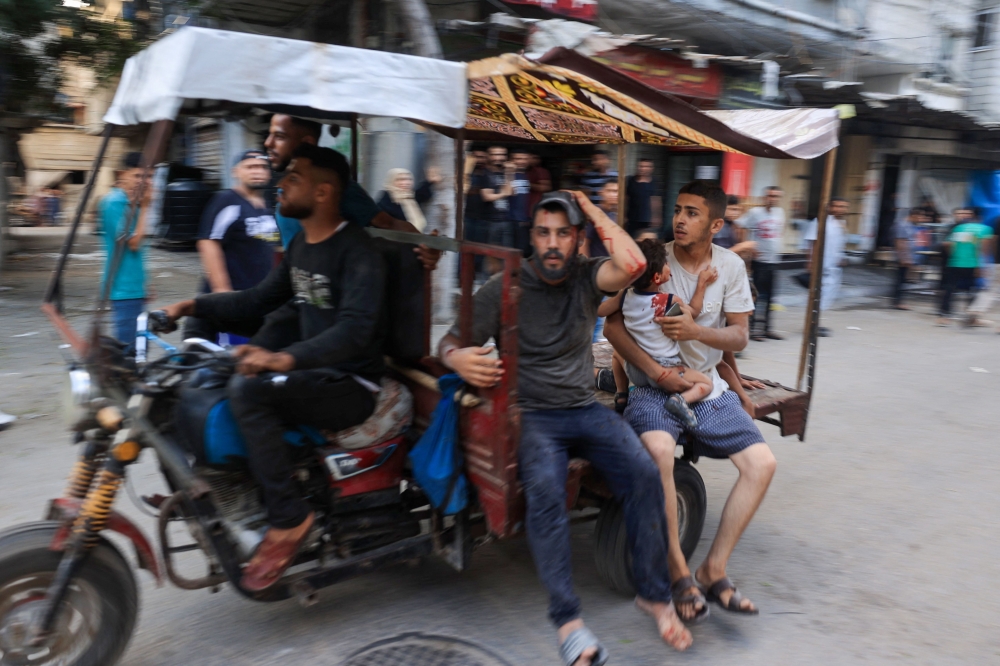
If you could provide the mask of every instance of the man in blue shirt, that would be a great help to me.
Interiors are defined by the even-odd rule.
[[[320,123],[284,114],[274,114],[271,120],[265,147],[272,169],[277,172],[283,172],[287,167],[295,150],[303,143],[318,145],[322,128]],[[345,189],[341,198],[340,211],[343,218],[364,227],[373,226],[377,228],[419,233],[413,225],[405,221],[395,219],[382,210],[359,184],[352,180]],[[282,246],[286,249],[294,236],[302,229],[297,220],[281,215],[280,205],[275,208],[275,219],[280,231]],[[440,252],[421,245],[414,250],[427,270],[433,270],[440,258]]]
[[[144,190],[142,206],[137,212],[138,220],[126,241],[121,261],[111,283],[110,296],[115,338],[124,343],[133,342],[136,334],[136,318],[144,309],[147,295],[146,288],[144,237],[147,207],[152,188],[148,183]],[[140,153],[134,152],[125,156],[114,187],[99,203],[99,214],[107,255],[103,282],[107,282],[117,239],[125,232],[133,204],[137,201],[144,176],[140,163]]]

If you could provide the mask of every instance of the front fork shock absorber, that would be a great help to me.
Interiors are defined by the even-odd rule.
[[[124,479],[124,467],[116,460],[110,460],[97,476],[96,482],[86,496],[72,528],[71,542],[82,540],[81,546],[89,550],[97,541],[100,533],[106,527],[114,501]]]
[[[107,444],[91,440],[87,442],[82,453],[71,471],[64,494],[65,497],[75,499],[83,499],[87,496],[97,471],[103,466],[106,456]]]
[[[33,643],[40,646],[48,636],[62,602],[73,579],[100,538],[100,533],[107,525],[115,498],[124,480],[125,467],[137,458],[137,453],[125,461],[121,460],[121,456],[104,456],[104,465],[93,481],[86,483],[89,489],[73,524],[70,536],[66,542],[64,554],[46,594],[45,605],[39,614],[33,633]]]

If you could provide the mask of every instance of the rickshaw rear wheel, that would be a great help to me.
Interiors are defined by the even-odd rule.
[[[630,596],[635,594],[631,555],[629,548],[623,509],[617,501],[609,499],[601,509],[595,525],[595,560],[598,576],[613,591]],[[677,494],[680,544],[685,558],[690,559],[698,545],[703,529],[707,511],[707,495],[704,483],[699,473],[688,461],[676,459],[673,474]]]
[[[63,553],[48,549],[60,524],[48,521],[25,524],[0,533],[0,666],[111,666],[119,660],[133,632],[138,610],[138,590],[130,566],[117,549],[103,538],[99,540],[70,587],[49,639],[42,646],[32,646],[29,634],[32,623],[58,567]]]

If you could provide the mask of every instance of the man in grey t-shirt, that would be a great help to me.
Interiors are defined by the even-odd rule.
[[[762,319],[753,318],[751,325],[751,339],[758,341],[766,339],[782,340],[783,336],[770,330],[770,314],[772,301],[776,295],[775,273],[780,262],[785,222],[785,214],[780,205],[783,192],[778,186],[771,186],[764,191],[765,205],[753,208],[735,222],[746,231],[747,237],[742,239],[756,243],[756,255],[751,265],[753,280],[759,295],[758,305],[763,308]]]
[[[661,637],[678,650],[691,645],[691,635],[680,621],[671,603],[663,490],[659,472],[632,429],[618,415],[595,402],[593,394],[593,364],[591,338],[601,297],[626,287],[645,270],[645,260],[636,243],[581,192],[548,192],[536,206],[531,233],[533,257],[522,260],[518,309],[518,405],[521,410],[521,440],[518,452],[520,475],[526,499],[526,532],[538,573],[550,596],[549,616],[558,628],[563,662],[577,666],[605,663],[608,653],[580,620],[580,602],[572,590],[570,532],[565,489],[569,453],[588,459],[600,473],[624,507],[639,608],[656,618]],[[499,341],[503,297],[501,275],[496,275],[475,294],[471,346],[461,347],[459,327],[454,326],[439,344],[440,359],[472,386],[494,386],[503,374],[504,349],[496,361],[484,345],[491,337]],[[611,257],[588,259],[578,253],[584,239],[584,215],[592,221]]]

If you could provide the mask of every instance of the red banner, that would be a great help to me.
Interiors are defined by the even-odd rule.
[[[727,194],[742,197],[748,197],[752,173],[754,158],[745,154],[729,153],[724,153],[723,157],[721,187]]]
[[[509,4],[516,4],[537,6],[551,13],[590,22],[596,22],[598,15],[598,0],[503,0]]]
[[[722,72],[717,65],[711,64],[703,68],[697,68],[689,61],[674,55],[651,49],[634,46],[625,46],[593,57],[594,60],[611,67],[657,90],[684,97],[703,99],[718,99],[722,90]]]

